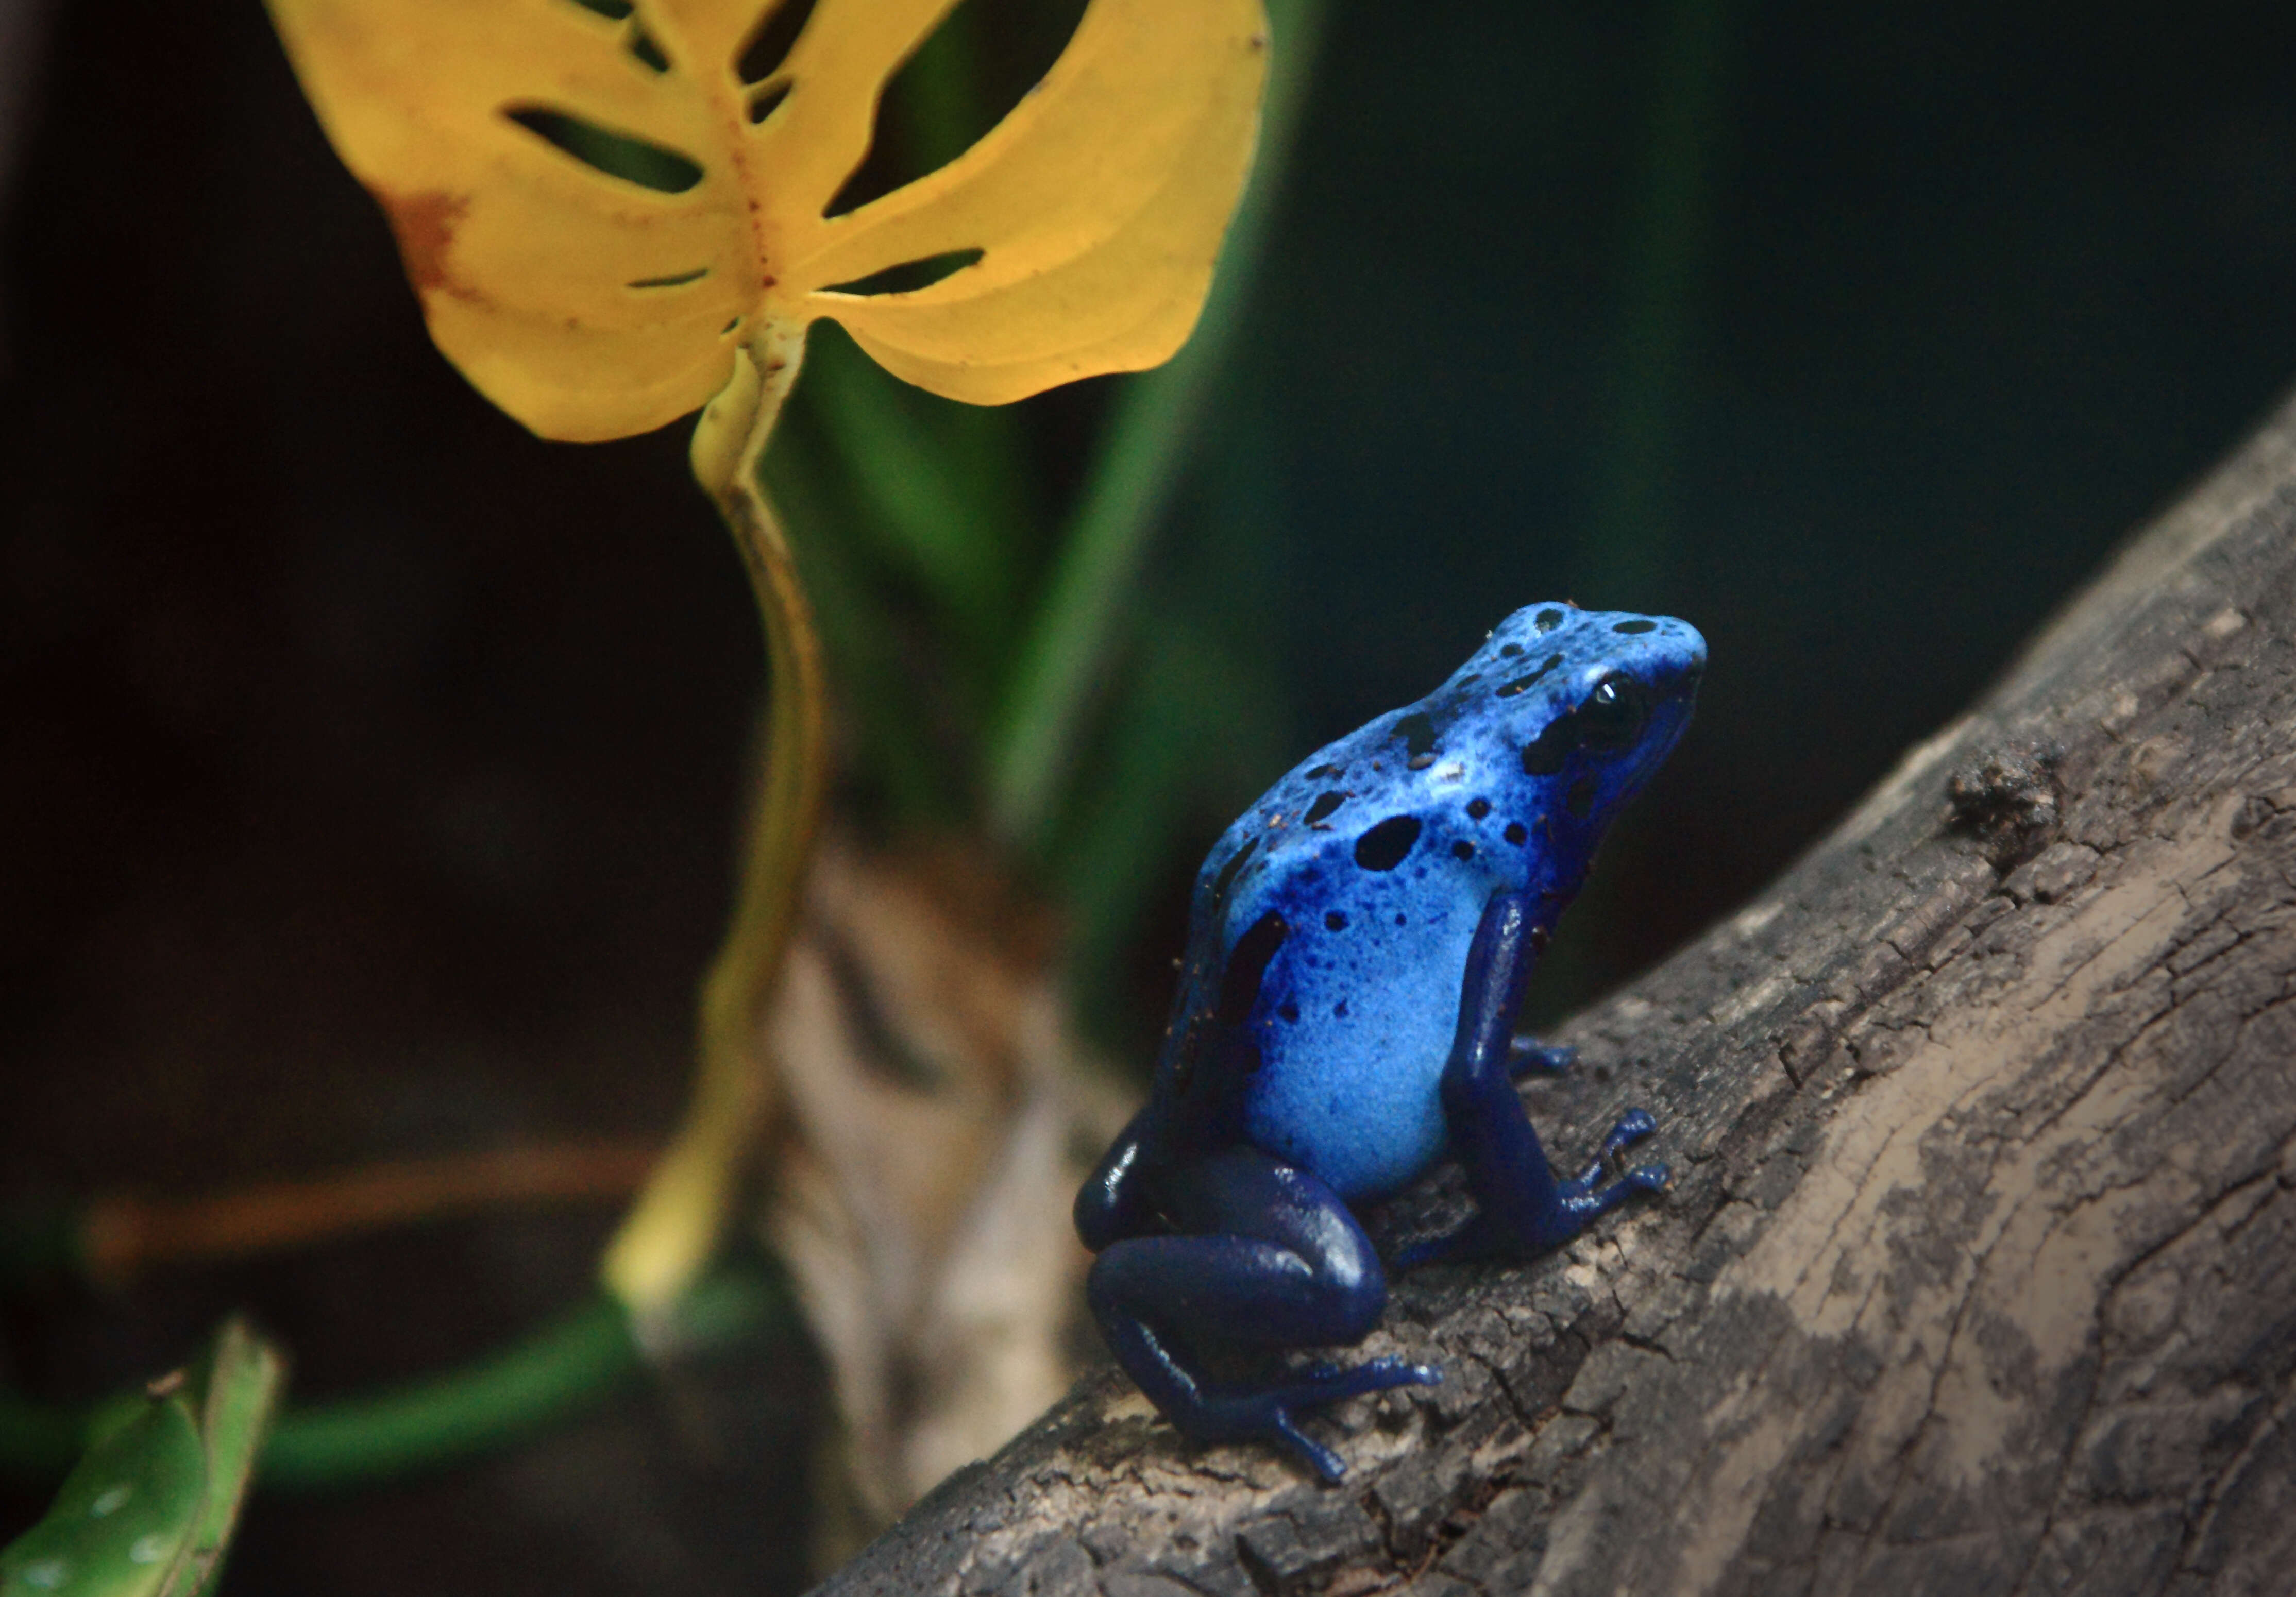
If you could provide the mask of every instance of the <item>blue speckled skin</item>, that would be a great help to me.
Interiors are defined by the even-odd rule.
[[[1478,1253],[1524,1257],[1551,1249],[1628,1195],[1664,1184],[1664,1167],[1642,1167],[1603,1188],[1603,1159],[1567,1182],[1550,1171],[1511,1080],[1524,1067],[1566,1068],[1569,1055],[1512,1039],[1526,981],[1556,919],[1578,891],[1609,822],[1663,761],[1688,722],[1706,655],[1702,638],[1685,622],[1546,603],[1515,611],[1435,692],[1316,752],[1269,790],[1214,846],[1198,878],[1176,1008],[1149,1101],[1078,1196],[1076,1224],[1096,1258],[1087,1293],[1113,1351],[1163,1413],[1195,1440],[1262,1438],[1292,1447],[1331,1479],[1340,1461],[1297,1430],[1292,1413],[1359,1393],[1439,1379],[1433,1370],[1390,1360],[1299,1372],[1271,1386],[1213,1388],[1201,1376],[1199,1348],[1215,1344],[1279,1349],[1360,1341],[1384,1307],[1383,1268],[1347,1205],[1402,1187],[1447,1151],[1461,1159],[1479,1213],[1463,1231],[1410,1249],[1399,1265]],[[1654,1128],[1637,1110],[1605,1138],[1607,1159]]]

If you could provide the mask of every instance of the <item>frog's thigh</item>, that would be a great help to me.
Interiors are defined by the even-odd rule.
[[[1076,1232],[1088,1250],[1098,1252],[1121,1238],[1153,1230],[1152,1200],[1144,1190],[1142,1167],[1144,1149],[1160,1130],[1160,1107],[1153,1101],[1136,1114],[1113,1142],[1079,1191],[1071,1209]]]
[[[1163,1212],[1181,1234],[1127,1240],[1108,1249],[1096,1258],[1088,1285],[1095,1307],[1135,1314],[1192,1341],[1205,1339],[1284,1347],[1354,1343],[1375,1325],[1387,1298],[1383,1272],[1371,1242],[1344,1202],[1321,1180],[1256,1149],[1239,1147],[1162,1172],[1157,1184]]]

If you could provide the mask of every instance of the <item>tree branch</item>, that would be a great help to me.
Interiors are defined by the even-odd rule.
[[[1534,1120],[1567,1164],[1630,1102],[1655,1111],[1676,1187],[1535,1265],[1431,1269],[1400,1282],[1384,1324],[1362,1350],[1439,1363],[1445,1385],[1354,1402],[1322,1423],[1350,1466],[1336,1489],[1264,1449],[1187,1447],[1113,1372],[1099,1372],[994,1460],[957,1475],[823,1588],[831,1593],[1462,1593],[2253,1592],[2276,1588],[2296,1560],[2296,404],[2123,552],[2039,637],[1980,707],[1915,749],[1850,817],[1755,903],[1568,1029],[1583,1059],[1572,1078],[1529,1087]],[[1454,1171],[1389,1207],[1382,1241],[1458,1211],[1460,1185]]]

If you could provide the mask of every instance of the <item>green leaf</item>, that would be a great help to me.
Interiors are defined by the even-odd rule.
[[[0,1597],[192,1597],[209,1589],[220,1566],[282,1383],[283,1364],[275,1352],[235,1319],[226,1323],[198,1367],[166,1377],[113,1410],[59,1492],[46,1517],[0,1552]]]

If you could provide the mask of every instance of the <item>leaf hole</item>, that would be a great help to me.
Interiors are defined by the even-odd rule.
[[[753,125],[762,124],[787,98],[792,86],[791,80],[784,78],[768,84],[758,91],[751,100],[747,113],[749,121]]]
[[[670,70],[671,62],[651,35],[642,26],[633,25],[625,43],[625,50],[634,58],[657,74],[666,74]]]
[[[501,114],[575,160],[608,176],[665,193],[681,193],[691,189],[701,180],[702,168],[684,154],[551,108],[534,105],[512,105]]]
[[[833,218],[865,205],[953,161],[998,124],[1038,85],[1067,46],[1085,10],[1085,0],[968,0],[955,6],[889,81],[879,105],[869,152],[828,207],[825,215]]]
[[[812,15],[815,0],[779,0],[764,12],[736,62],[736,76],[745,86],[764,83],[780,70]],[[762,117],[752,113],[752,121],[762,120]]]
[[[822,291],[862,296],[894,294],[916,291],[939,283],[981,260],[984,251],[977,247],[945,253],[883,268],[863,278],[828,287]]]

